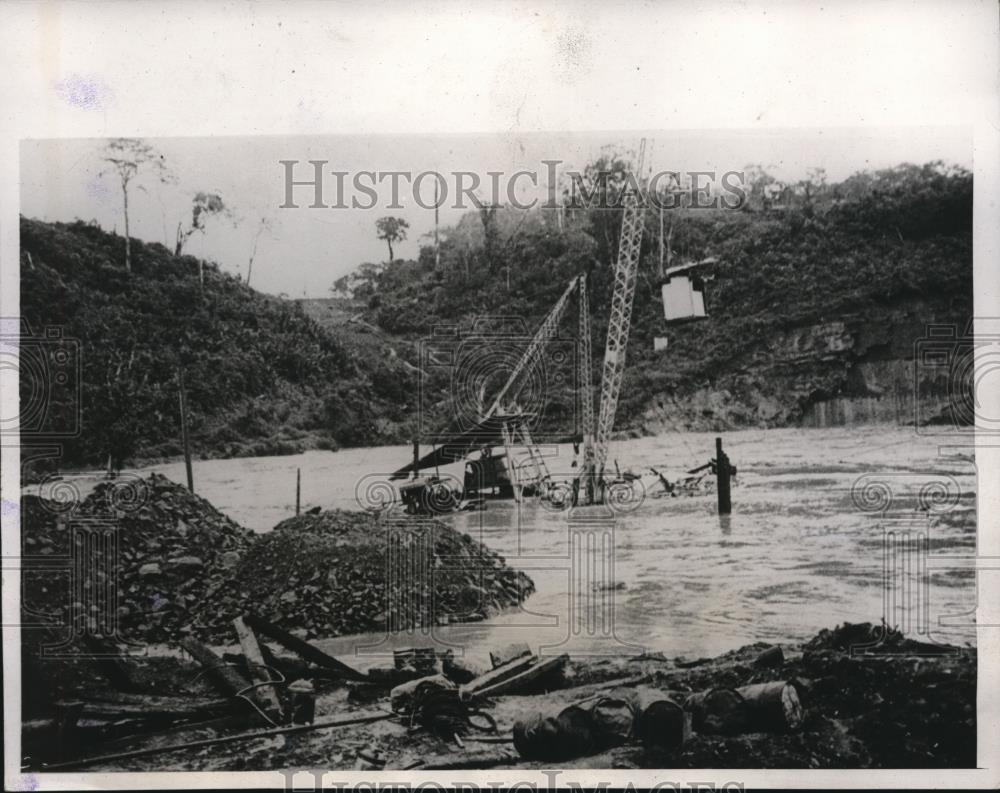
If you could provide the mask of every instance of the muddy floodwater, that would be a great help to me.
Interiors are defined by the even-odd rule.
[[[758,430],[723,433],[726,451],[739,472],[732,493],[733,513],[727,520],[717,516],[714,489],[694,496],[662,497],[649,475],[644,499],[611,512],[594,507],[563,512],[535,503],[490,502],[486,510],[445,518],[490,546],[532,577],[538,588],[519,611],[502,614],[487,622],[440,626],[428,633],[339,638],[320,642],[329,652],[354,656],[359,667],[382,661],[392,647],[435,642],[460,648],[474,660],[482,660],[490,647],[521,640],[544,652],[563,651],[578,655],[659,651],[693,658],[718,653],[755,641],[795,641],[843,621],[887,621],[917,639],[974,645],[976,486],[971,447],[897,426],[855,428]],[[278,457],[195,462],[195,490],[241,524],[263,533],[294,513],[296,468],[302,471],[302,507],[356,509],[367,486],[410,460],[410,447],[383,447]],[[676,471],[701,465],[714,455],[714,433],[684,433],[617,442],[610,452],[623,468],[648,475],[650,466]],[[556,478],[571,473],[572,448],[552,446],[550,468]],[[184,482],[182,463],[144,468]],[[461,466],[449,466],[440,472],[461,475]]]

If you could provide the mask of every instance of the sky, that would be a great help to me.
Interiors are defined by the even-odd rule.
[[[404,218],[410,225],[408,239],[394,246],[396,257],[414,257],[433,231],[433,176],[422,180],[419,203],[405,177],[399,177],[399,202],[392,207],[391,177],[383,177],[374,208],[312,208],[313,187],[294,187],[292,197],[298,208],[284,207],[286,166],[281,161],[295,161],[293,179],[313,179],[311,160],[324,160],[324,203],[336,204],[337,182],[332,171],[344,171],[344,202],[370,202],[351,182],[360,171],[444,174],[450,196],[440,210],[441,228],[456,222],[466,209],[454,207],[456,171],[472,172],[463,182],[480,179],[479,198],[491,198],[489,171],[498,172],[502,192],[515,172],[523,169],[538,174],[536,187],[523,175],[516,181],[512,196],[523,203],[545,199],[550,168],[543,161],[558,160],[557,173],[581,169],[608,147],[621,151],[637,150],[640,138],[647,137],[647,164],[655,171],[738,171],[750,163],[761,164],[781,180],[797,181],[812,167],[824,168],[830,181],[839,181],[858,171],[939,159],[971,169],[972,145],[970,130],[962,127],[863,128],[733,131],[657,131],[435,135],[221,136],[194,138],[144,138],[162,155],[176,182],[167,186],[148,176],[138,176],[129,195],[131,236],[172,246],[178,222],[189,222],[192,198],[197,191],[218,191],[233,212],[233,219],[210,219],[204,234],[193,234],[184,251],[217,261],[225,271],[245,275],[260,217],[269,217],[272,228],[260,236],[251,284],[262,291],[294,297],[329,297],[332,282],[366,261],[384,261],[388,254],[385,242],[376,237],[375,220],[386,215]],[[106,139],[22,140],[20,162],[20,211],[24,216],[51,221],[94,220],[104,229],[123,233],[121,188],[101,158]],[[374,177],[360,177],[366,186]]]

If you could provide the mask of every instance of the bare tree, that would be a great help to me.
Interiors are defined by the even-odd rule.
[[[154,174],[160,182],[168,182],[173,180],[162,155],[143,140],[132,138],[118,138],[110,141],[104,149],[102,159],[110,165],[110,171],[118,176],[123,194],[123,209],[125,232],[125,266],[127,271],[131,271],[131,260],[129,218],[129,189],[135,179],[140,175],[140,171],[148,171]],[[100,172],[103,176],[108,170]],[[138,189],[144,189],[140,184]]]
[[[200,192],[194,196],[190,226],[184,230],[182,223],[178,223],[176,238],[175,255],[180,256],[187,241],[196,231],[204,234],[207,220],[213,217],[226,217],[236,224],[236,217],[223,200],[219,193]],[[199,283],[204,284],[204,261],[199,258]]]
[[[252,273],[252,269],[257,253],[259,241],[262,235],[266,233],[269,235],[274,231],[274,219],[266,215],[262,215],[258,218],[256,232],[254,238],[253,245],[249,259],[246,280],[247,285],[249,286]]]
[[[192,235],[197,232],[204,233],[207,220],[216,216],[222,216],[234,220],[233,214],[219,193],[213,193],[200,191],[193,197],[191,222],[187,229],[183,228],[183,222],[178,222],[175,245],[175,255],[181,255],[184,246]]]
[[[409,226],[408,222],[404,219],[388,216],[377,219],[376,223],[377,237],[386,241],[389,249],[389,263],[393,262],[394,256],[392,243],[405,240]]]

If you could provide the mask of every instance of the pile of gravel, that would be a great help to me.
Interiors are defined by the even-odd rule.
[[[72,559],[72,526],[86,521],[118,528],[117,621],[120,637],[141,643],[175,642],[189,635],[217,644],[234,644],[232,619],[252,612],[308,639],[481,620],[522,602],[535,590],[531,578],[508,567],[503,558],[474,539],[437,520],[415,519],[377,522],[371,514],[334,511],[299,516],[280,523],[272,532],[261,535],[239,526],[204,499],[158,474],[101,484],[81,503],[63,504],[34,496],[22,497],[22,540],[25,557]],[[23,609],[26,622],[39,622],[38,614],[47,614],[53,624],[82,619],[93,621],[100,618],[97,592],[109,589],[102,565],[85,565],[81,586],[70,586],[70,573],[54,570],[30,572],[31,563],[26,566]]]
[[[117,627],[121,637],[146,643],[170,641],[198,631],[193,618],[213,592],[225,587],[238,563],[255,539],[254,533],[225,516],[204,499],[159,474],[101,483],[81,502],[62,503],[34,496],[22,497],[22,541],[25,557],[47,557],[46,567],[59,558],[72,560],[74,539],[81,536],[76,527],[90,526],[97,532],[109,530],[118,536],[117,568],[112,571],[94,555],[95,548],[76,556],[86,561],[81,567],[82,580],[72,580],[69,569],[32,570],[33,562],[25,563],[25,595],[22,609],[27,615],[45,612],[58,622],[98,619],[101,633],[109,624],[102,611],[108,573],[117,576]]]
[[[533,582],[524,574],[507,567],[503,558],[475,540],[438,520],[377,522],[370,514],[330,511],[288,519],[277,525],[272,532],[258,536],[249,552],[241,559],[230,587],[216,592],[209,609],[203,611],[207,634],[226,633],[230,616],[249,611],[309,638],[403,629],[447,623],[481,620],[520,603],[535,590]]]

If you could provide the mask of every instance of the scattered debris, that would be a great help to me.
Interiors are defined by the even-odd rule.
[[[305,767],[323,751],[331,768],[348,769],[358,763],[387,768],[484,768],[540,763],[572,763],[574,767],[750,767],[892,766],[904,750],[908,762],[947,768],[975,762],[975,651],[925,657],[852,657],[847,650],[824,647],[870,636],[871,626],[846,626],[819,635],[802,654],[782,648],[783,667],[753,665],[759,656],[775,657],[771,649],[759,643],[689,667],[665,666],[662,658],[579,660],[519,655],[523,648],[499,648],[493,653],[502,664],[462,685],[442,672],[450,653],[414,647],[398,653],[399,675],[434,662],[436,673],[390,689],[371,678],[347,681],[342,673],[318,692],[313,684],[332,672],[321,664],[308,664],[306,676],[293,683],[271,682],[291,726],[246,732],[253,711],[242,698],[260,692],[240,671],[246,659],[222,664],[216,652],[191,639],[184,643],[195,658],[168,680],[139,673],[146,659],[121,659],[134,685],[186,680],[174,696],[116,692],[106,681],[99,697],[81,693],[55,702],[48,718],[23,723],[24,766],[45,771],[97,765],[105,770],[153,770],[161,753],[185,752],[178,765],[194,770],[260,770],[274,767],[274,750],[279,747],[286,767]],[[327,740],[309,737],[312,730],[352,725],[351,737],[330,754]],[[271,652],[251,617],[243,617],[243,628],[256,634],[260,657],[268,667]],[[539,694],[538,669],[566,667],[566,675],[548,679]],[[196,679],[211,681],[220,694],[184,692]],[[349,691],[370,689],[362,708],[353,707]],[[240,750],[218,749],[237,742],[244,744]],[[917,684],[921,697],[906,693]],[[97,665],[87,661],[101,682]]]

